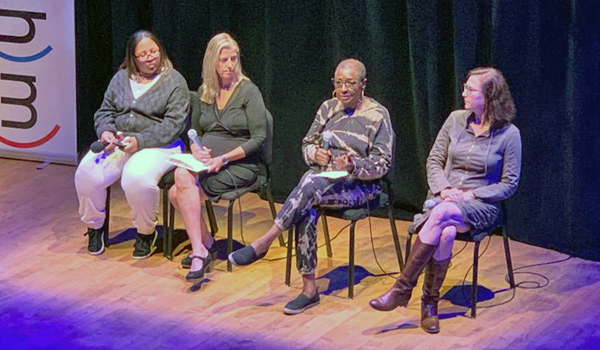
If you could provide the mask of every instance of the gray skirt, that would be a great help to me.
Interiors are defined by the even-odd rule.
[[[501,225],[501,212],[498,204],[484,202],[478,199],[467,201],[460,200],[458,201],[451,201],[461,209],[464,222],[470,225],[472,229],[468,233],[474,238],[492,231],[497,227]],[[411,226],[409,229],[412,233],[418,232],[429,217],[432,209],[424,209],[423,212],[415,215]]]
[[[237,163],[239,164],[231,164],[217,173],[208,173],[204,172],[199,174],[198,182],[210,200],[214,202],[218,201],[223,194],[234,191],[240,188],[252,185],[258,179],[258,166],[251,164]]]

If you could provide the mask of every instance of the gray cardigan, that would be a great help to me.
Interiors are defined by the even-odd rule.
[[[139,150],[146,148],[166,146],[175,141],[183,131],[189,110],[189,103],[190,99],[187,84],[181,74],[174,69],[168,69],[151,88],[138,98],[134,98],[126,70],[119,70],[113,77],[106,91],[100,109],[94,114],[95,128],[98,138],[105,131],[120,131],[137,139]]]
[[[501,129],[490,129],[478,137],[474,135],[468,124],[472,117],[472,112],[465,110],[459,110],[451,113],[440,130],[427,160],[426,168],[429,187],[432,194],[437,195],[445,188],[458,188],[462,190],[470,190],[480,199],[487,202],[498,202],[506,199],[513,195],[517,188],[519,182],[521,166],[521,139],[519,129],[512,124],[507,125]]]

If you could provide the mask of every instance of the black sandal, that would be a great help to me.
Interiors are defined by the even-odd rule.
[[[183,268],[187,268],[189,269],[191,267],[192,261],[191,255],[190,255],[181,260],[181,265]],[[215,246],[215,244],[213,244],[210,248],[206,248],[212,256],[212,261],[216,261],[218,256],[218,252]]]
[[[212,271],[213,261],[212,254],[209,253],[206,257],[202,257],[195,255],[191,255],[190,258],[191,260],[195,259],[199,259],[201,260],[203,264],[201,269],[196,271],[191,271],[186,275],[186,279],[187,281],[191,281],[203,278],[206,272],[210,272]]]

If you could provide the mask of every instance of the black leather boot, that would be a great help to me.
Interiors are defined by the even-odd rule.
[[[450,258],[443,261],[437,261],[432,258],[427,266],[423,288],[421,311],[421,328],[428,333],[439,333],[440,329],[438,314],[438,304],[440,297],[440,289],[446,276],[447,271],[450,263]]]
[[[390,311],[399,306],[406,306],[411,298],[413,288],[416,284],[420,274],[431,259],[437,247],[438,246],[425,244],[421,242],[418,236],[411,252],[407,263],[399,278],[389,291],[377,298],[370,301],[370,306],[375,309],[381,311]]]

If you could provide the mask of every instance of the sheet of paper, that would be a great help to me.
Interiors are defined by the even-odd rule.
[[[176,155],[171,155],[167,162],[186,169],[196,172],[200,172],[204,171],[209,168],[201,162],[197,160],[190,154],[174,154]]]
[[[332,179],[336,179],[344,177],[346,177],[349,175],[347,171],[325,171],[327,172],[322,172],[315,175],[317,177],[322,177]]]

